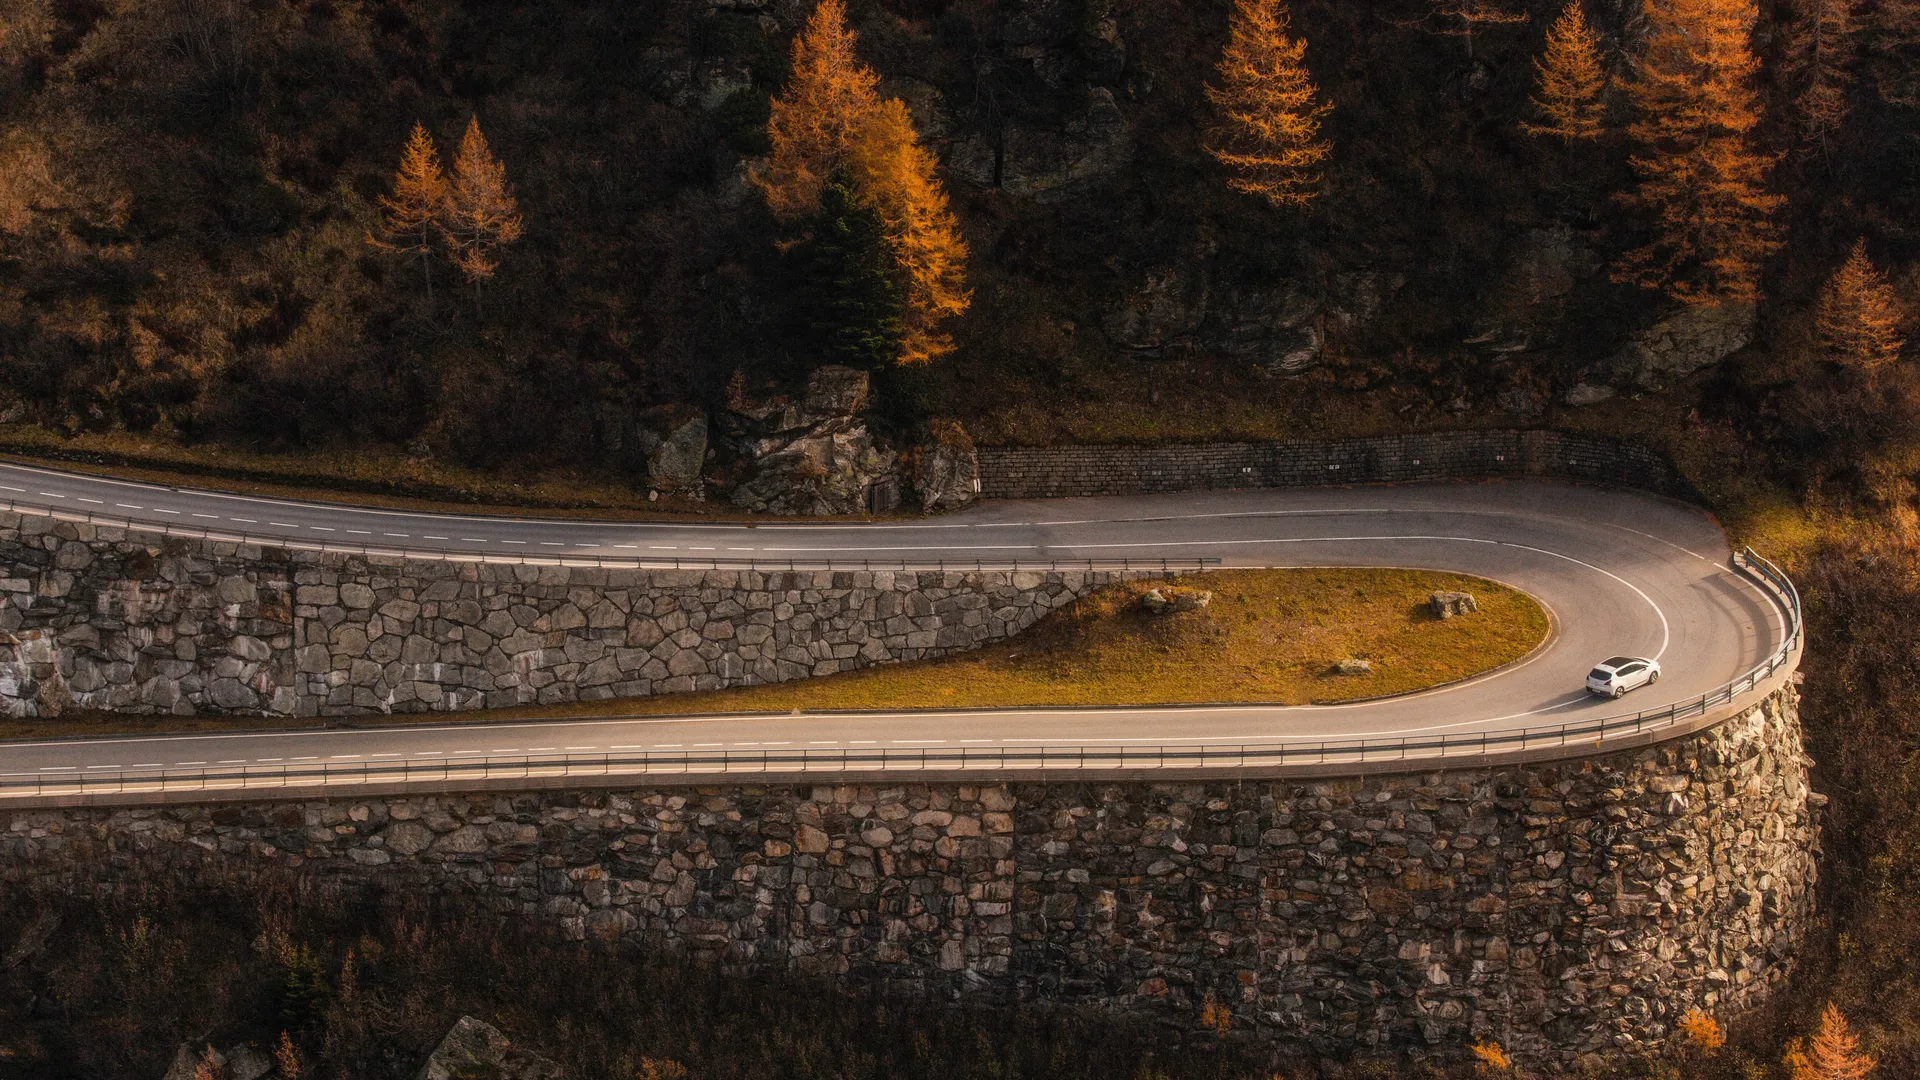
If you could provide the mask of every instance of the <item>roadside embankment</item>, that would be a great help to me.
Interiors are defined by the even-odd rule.
[[[0,881],[13,890],[125,889],[163,875],[244,889],[251,875],[297,871],[324,887],[463,897],[573,938],[602,937],[697,954],[742,972],[785,970],[983,1001],[1047,1000],[1191,1022],[1209,997],[1232,1011],[1235,1026],[1318,1053],[1455,1051],[1477,1038],[1498,1041],[1529,1065],[1593,1065],[1661,1040],[1689,1007],[1725,1017],[1757,1004],[1782,983],[1811,917],[1820,799],[1808,791],[1795,694],[1789,686],[1721,725],[1651,747],[1575,761],[1300,781],[774,786],[663,783],[599,790],[20,811],[0,815]]]

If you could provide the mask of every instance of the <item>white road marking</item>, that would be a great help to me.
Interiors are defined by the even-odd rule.
[[[76,497],[77,501],[95,504],[99,505],[104,504],[103,500],[84,497]]]
[[[199,513],[192,513],[193,517],[207,519],[218,520],[218,516],[209,514]]]

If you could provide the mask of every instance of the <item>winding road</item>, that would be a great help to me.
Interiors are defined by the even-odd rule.
[[[1399,758],[1507,751],[1545,753],[1557,728],[1562,756],[1646,735],[1654,715],[1677,703],[1701,723],[1746,704],[1790,673],[1798,649],[1788,594],[1732,567],[1725,534],[1702,511],[1668,500],[1621,490],[1535,482],[1264,490],[986,504],[935,519],[862,523],[713,523],[512,519],[310,503],[148,485],[0,463],[0,497],[22,508],[270,543],[384,551],[440,549],[460,558],[636,561],[644,565],[904,566],[909,568],[1212,563],[1231,566],[1389,566],[1453,571],[1493,578],[1529,592],[1551,612],[1554,630],[1547,644],[1522,661],[1472,680],[1411,695],[1335,706],[1209,706],[621,719],[484,724],[449,722],[389,727],[0,742],[0,802],[108,780],[166,788],[161,773],[239,776],[284,771],[280,783],[321,787],[422,784],[474,787],[537,776],[578,778],[593,771],[700,774],[1068,768],[1234,767],[1297,768],[1317,744],[1321,770]],[[1620,702],[1589,698],[1581,681],[1594,660],[1621,652],[1659,658],[1664,679]]]

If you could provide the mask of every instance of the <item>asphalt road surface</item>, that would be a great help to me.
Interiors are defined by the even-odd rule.
[[[1772,596],[1729,568],[1725,536],[1700,510],[1634,492],[1539,482],[1206,492],[1138,497],[990,503],[925,521],[831,524],[600,522],[433,514],[280,500],[150,486],[0,463],[0,497],[61,510],[309,544],[435,547],[487,558],[575,556],[822,566],[987,566],[1217,560],[1219,566],[1389,566],[1462,572],[1499,580],[1530,593],[1550,611],[1554,629],[1550,642],[1523,661],[1471,681],[1408,696],[1337,706],[1245,706],[670,718],[489,724],[435,723],[403,727],[0,742],[0,782],[134,770],[296,766],[571,755],[979,748],[1255,745],[1501,731],[1652,711],[1715,691],[1763,661],[1783,641],[1787,618]],[[1618,702],[1592,698],[1582,688],[1591,664],[1615,653],[1654,657],[1664,668],[1663,680]]]

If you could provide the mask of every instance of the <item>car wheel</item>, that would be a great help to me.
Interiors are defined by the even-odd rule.
[[[1624,696],[1627,691],[1624,686],[1619,686],[1614,689],[1612,696],[1617,699]]]
[[[1648,682],[1650,684],[1657,683],[1660,677],[1660,673],[1658,671],[1654,671],[1649,675]]]

